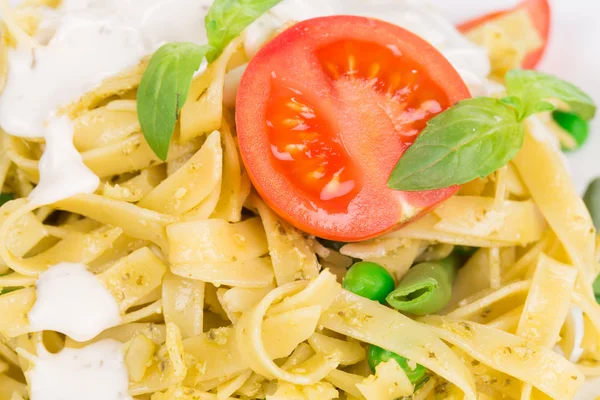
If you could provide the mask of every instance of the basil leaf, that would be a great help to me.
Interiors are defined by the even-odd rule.
[[[0,207],[9,201],[10,201],[14,199],[14,197],[12,193],[0,193]]]
[[[205,18],[205,25],[209,42],[213,49],[207,54],[207,60],[210,62],[214,61],[231,41],[242,33],[244,29],[257,19],[263,14],[282,0],[215,0],[208,12]]]
[[[555,107],[548,104],[545,100],[555,99],[567,104],[571,111],[586,121],[593,118],[596,111],[596,107],[590,96],[574,85],[552,75],[530,70],[510,70],[505,77],[505,83],[508,95],[520,98],[523,106],[520,110],[519,118],[523,119],[537,112],[551,110]]]
[[[196,72],[210,47],[206,46],[200,46],[190,43],[171,43],[164,45],[153,55],[143,76],[137,94],[137,109],[139,121],[146,140],[156,155],[164,161],[167,157],[170,141],[181,109],[185,103],[194,73]]]
[[[485,177],[504,165],[515,156],[522,145],[525,131],[523,125],[518,121],[515,111],[503,104],[500,100],[491,98],[476,98],[462,101],[431,119],[426,127],[403,155],[392,172],[388,182],[389,187],[396,190],[411,191],[432,190],[465,183],[479,177]]]

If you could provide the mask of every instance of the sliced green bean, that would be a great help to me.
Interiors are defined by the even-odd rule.
[[[394,291],[389,294],[386,299],[389,305],[400,311],[419,316],[435,313],[443,309],[449,303],[452,293],[452,287],[460,261],[460,256],[454,253],[442,260],[417,264],[408,271]]]

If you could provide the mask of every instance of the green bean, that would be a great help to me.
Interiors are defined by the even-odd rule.
[[[442,260],[417,264],[408,271],[402,279],[396,289],[388,295],[386,299],[389,305],[400,311],[419,316],[435,313],[443,309],[449,303],[452,293],[452,285],[456,275],[456,271],[460,262],[460,256],[454,253]]]
[[[600,177],[595,179],[589,184],[583,197],[583,199],[589,211],[593,221],[596,230],[600,230]]]
[[[580,148],[586,141],[589,135],[589,123],[575,114],[568,112],[557,110],[552,113],[554,121],[573,138],[577,145],[575,148],[568,148],[563,146],[563,150],[570,151]]]

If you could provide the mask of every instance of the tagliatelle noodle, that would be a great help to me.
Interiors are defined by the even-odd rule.
[[[343,245],[339,251],[328,248],[281,218],[254,192],[238,151],[234,113],[224,105],[224,87],[229,73],[248,63],[243,35],[233,40],[217,60],[197,72],[180,115],[166,160],[159,159],[146,143],[138,120],[136,92],[148,63],[148,57],[107,79],[75,101],[55,111],[73,120],[73,143],[87,166],[102,180],[95,194],[81,194],[50,204],[34,204],[25,199],[39,182],[39,160],[46,146],[42,138],[22,138],[0,131],[0,181],[3,193],[11,192],[18,198],[0,207],[0,368],[0,400],[21,400],[29,395],[24,375],[30,376],[41,343],[49,350],[80,349],[105,340],[120,341],[129,381],[129,394],[140,400],[218,400],[239,398],[276,400],[337,398],[380,400],[381,396],[411,396],[414,387],[395,362],[382,363],[375,373],[367,365],[366,345],[373,344],[394,352],[426,368],[430,380],[412,395],[418,400],[438,398],[475,399],[550,397],[559,400],[573,398],[585,376],[600,376],[600,311],[591,294],[591,284],[598,269],[598,246],[591,219],[574,189],[557,149],[541,137],[547,128],[545,119],[530,119],[524,145],[514,160],[494,174],[463,185],[459,194],[405,227],[365,241]],[[399,281],[414,263],[444,259],[457,245],[479,247],[458,272],[449,305],[439,315],[416,319],[342,289],[339,282],[356,259],[380,263]],[[40,276],[61,262],[82,264],[115,300],[120,322],[85,343],[51,332],[32,332],[28,314],[37,302]],[[2,2],[3,36],[0,42],[0,89],[5,86],[9,70],[9,53],[17,46],[38,46],[31,37],[45,17],[39,6],[59,6],[55,0],[28,1],[28,8],[10,8]],[[581,346],[581,357],[572,362],[552,350],[557,342],[571,340]],[[495,41],[489,29],[481,34],[496,56],[507,49],[506,35]],[[568,317],[575,306],[582,311],[582,333]],[[523,24],[523,14],[505,23]]]

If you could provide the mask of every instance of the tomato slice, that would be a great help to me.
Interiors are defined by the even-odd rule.
[[[515,8],[491,13],[462,24],[458,26],[459,31],[466,33],[482,25],[507,14],[522,9],[528,12],[535,28],[538,32],[542,41],[542,45],[537,49],[528,53],[525,57],[522,63],[522,67],[528,69],[534,69],[539,63],[543,56],[547,46],[550,33],[551,17],[551,9],[548,0],[524,0]]]
[[[420,192],[402,192],[389,189],[387,183],[389,175],[403,153],[413,142],[430,118],[462,99],[469,97],[469,91],[456,71],[439,52],[421,38],[397,26],[375,19],[350,16],[332,16],[303,21],[286,30],[270,42],[251,60],[241,81],[236,102],[236,125],[241,153],[248,173],[258,192],[275,211],[296,227],[315,236],[342,241],[356,241],[376,236],[409,221],[455,193],[456,187]]]

